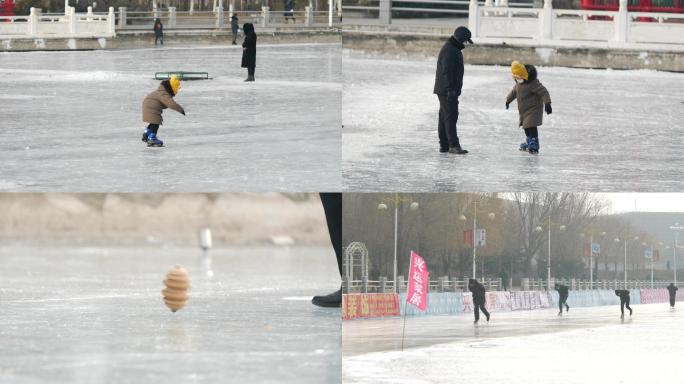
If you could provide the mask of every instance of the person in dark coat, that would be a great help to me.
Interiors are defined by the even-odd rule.
[[[320,193],[321,202],[322,202],[326,218],[329,234],[336,256],[340,278],[342,275],[342,193]],[[341,289],[330,294],[323,296],[314,296],[311,302],[315,305],[323,307],[341,307],[342,297]]]
[[[255,71],[256,55],[256,49],[257,37],[254,28],[253,24],[249,23],[245,23],[243,27],[244,35],[244,40],[242,45],[243,49],[242,62],[241,67],[248,69],[248,78],[244,81],[251,82],[255,81],[254,75]]]
[[[161,21],[158,17],[155,21],[153,29],[155,34],[155,45],[156,47],[158,41],[160,41],[161,45],[163,45],[163,26]]]
[[[468,43],[472,44],[471,33],[467,27],[458,27],[441,49],[438,57],[434,89],[433,93],[437,95],[440,102],[438,129],[440,152],[445,153],[467,154],[467,150],[462,149],[457,133],[458,107],[458,99],[461,94],[464,72],[464,65],[462,51]]]
[[[284,0],[284,15],[286,23],[287,23],[290,18],[293,20],[293,24],[296,20],[294,16],[294,9],[295,5],[294,0]]]
[[[676,294],[678,287],[675,286],[674,283],[671,283],[667,288],[667,289],[669,293],[669,298],[671,309],[674,309],[675,306]]]
[[[477,324],[479,320],[479,312],[481,309],[486,317],[488,323],[490,319],[490,315],[485,307],[486,301],[485,287],[475,279],[469,279],[468,288],[472,295],[474,307],[474,313],[475,319],[474,323]]]
[[[231,29],[233,38],[232,43],[232,45],[237,45],[237,42],[236,42],[239,29],[238,18],[235,14],[231,16]]]
[[[523,151],[527,151],[532,154],[538,153],[540,147],[538,133],[538,127],[542,125],[544,110],[548,114],[552,114],[551,99],[548,91],[537,78],[537,72],[535,67],[531,65],[524,65],[517,61],[513,61],[511,67],[511,71],[516,84],[506,97],[506,109],[508,109],[513,100],[517,100],[519,115],[519,126],[524,130],[526,137],[526,141],[519,146],[519,150]]]
[[[556,283],[558,284],[555,284],[555,290],[558,291],[559,297],[558,306],[559,304],[559,311],[558,316],[562,316],[563,309],[563,305],[565,305],[566,309],[566,313],[567,312],[569,311],[569,307],[567,303],[567,301],[569,294],[569,287],[565,285]]]
[[[630,317],[632,314],[632,310],[630,306],[629,307],[630,299],[630,294],[629,290],[615,290],[615,294],[620,297],[621,307],[621,317],[624,317],[624,310],[625,306],[630,312]]]

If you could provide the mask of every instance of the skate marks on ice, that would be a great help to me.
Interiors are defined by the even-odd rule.
[[[0,338],[0,382],[34,383],[49,382],[90,383],[94,382],[187,383],[243,382],[266,383],[339,383],[341,371],[340,342],[340,310],[315,308],[309,301],[287,301],[285,297],[302,297],[335,290],[340,285],[332,251],[326,248],[244,248],[212,250],[214,277],[210,280],[203,278],[199,250],[192,248],[43,248],[12,246],[0,248],[0,292],[2,299]],[[192,283],[187,306],[174,314],[163,304],[161,290],[166,269],[178,263],[187,268]]]
[[[338,190],[340,186],[341,137],[340,133],[341,71],[340,44],[261,46],[257,60],[256,83],[245,84],[246,70],[240,67],[241,49],[231,47],[72,52],[34,52],[3,54],[0,66],[0,92],[6,111],[0,136],[0,190],[25,191],[232,191],[275,191]],[[141,140],[143,128],[141,106],[144,96],[158,87],[159,81],[153,79],[154,72],[179,69],[208,71],[213,80],[183,82],[176,101],[186,109],[187,117],[168,109],[163,112],[164,123],[159,132],[165,148],[147,148]]]
[[[618,306],[603,307],[571,309],[569,316],[558,317],[551,311],[539,311],[520,322],[507,314],[494,313],[490,324],[473,325],[456,319],[460,316],[440,316],[442,325],[446,327],[455,320],[461,330],[454,332],[462,335],[451,342],[422,343],[401,352],[397,348],[363,354],[347,354],[347,323],[344,324],[343,357],[343,383],[478,383],[483,381],[522,384],[560,383],[617,382],[628,384],[675,382],[681,374],[677,371],[677,359],[684,351],[684,335],[681,331],[681,313],[667,311],[667,304],[635,305],[635,316],[620,323]],[[435,324],[429,325],[432,335],[444,339],[442,329]],[[407,334],[422,324],[407,324]],[[496,329],[500,327],[519,330],[512,333]],[[547,327],[549,323],[568,324],[564,326]],[[659,367],[656,373],[650,367]]]
[[[513,86],[508,67],[490,66],[466,66],[458,126],[461,144],[471,152],[464,156],[439,153],[437,135],[438,101],[432,91],[434,83],[434,61],[399,61],[360,56],[345,51],[343,55],[344,78],[343,93],[343,181],[345,190],[364,191],[427,191],[518,190],[679,191],[684,184],[678,174],[683,165],[684,144],[677,140],[684,111],[679,104],[681,88],[675,85],[684,81],[684,74],[649,71],[614,71],[545,67],[539,68],[540,80],[549,90],[553,104],[553,114],[544,116],[544,124],[539,128],[541,149],[537,156],[517,150],[525,135],[517,125],[518,116],[516,103],[505,109],[505,96]]]

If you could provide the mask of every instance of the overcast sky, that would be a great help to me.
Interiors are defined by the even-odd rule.
[[[684,193],[600,193],[611,202],[612,206],[608,213],[639,212],[684,212]]]

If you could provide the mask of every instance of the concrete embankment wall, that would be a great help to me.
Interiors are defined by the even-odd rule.
[[[659,47],[655,49],[642,48],[636,49],[601,48],[593,47],[586,48],[569,46],[565,47],[537,46],[524,44],[514,45],[503,43],[479,43],[464,50],[464,61],[469,64],[508,65],[514,60],[535,65],[587,68],[638,69],[647,69],[684,72],[684,53],[674,48],[670,51]],[[449,31],[440,29],[411,32],[406,27],[395,31],[384,31],[376,29],[344,28],[342,35],[343,47],[353,51],[393,58],[421,58],[436,57],[441,47],[449,36]]]
[[[0,38],[0,50],[5,51],[75,50],[129,49],[154,47],[154,34],[150,31],[124,31],[118,32],[115,38],[57,38],[53,39],[41,38]],[[339,31],[323,28],[303,28],[299,29],[285,28],[281,29],[272,28],[257,31],[259,44],[325,43],[341,43],[341,37]],[[174,30],[165,33],[164,42],[166,47],[183,46],[198,46],[207,45],[230,44],[232,40],[232,35],[225,31],[197,30]]]

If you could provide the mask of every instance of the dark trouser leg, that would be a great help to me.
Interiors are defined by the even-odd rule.
[[[159,36],[155,35],[155,45],[159,44],[158,43]]]
[[[629,305],[630,301],[628,299],[626,302],[626,307],[630,312],[630,317],[632,314],[632,310],[630,306]]]
[[[330,239],[336,255],[339,273],[342,277],[342,193],[320,193],[320,197],[322,202],[326,218]]]
[[[562,313],[563,309],[563,303],[564,303],[562,298],[559,298],[559,304],[558,302],[559,308],[559,313]]]
[[[475,304],[474,307],[474,315],[476,323],[478,321],[479,321],[480,314],[479,311],[480,306],[479,304]]]
[[[674,307],[675,305],[675,297],[670,297],[670,303],[671,307]]]
[[[457,132],[458,108],[458,99],[450,101],[448,100],[446,95],[438,95],[440,106],[441,115],[444,126],[444,130],[447,141],[450,148],[460,148],[460,144]]]
[[[437,96],[439,97],[440,105],[438,120],[438,133],[440,149],[446,152],[449,148],[449,145],[446,133],[445,123],[444,116],[444,107],[442,101],[442,96]]]
[[[233,38],[232,43],[235,44],[236,44],[237,34],[235,33],[233,33]]]
[[[252,77],[253,79],[255,72],[255,67],[248,67],[248,76]]]
[[[621,300],[621,314],[624,315],[624,309],[625,301],[623,300]]]
[[[485,304],[480,304],[480,307],[487,320],[488,322],[489,320],[490,315],[485,306]]]

